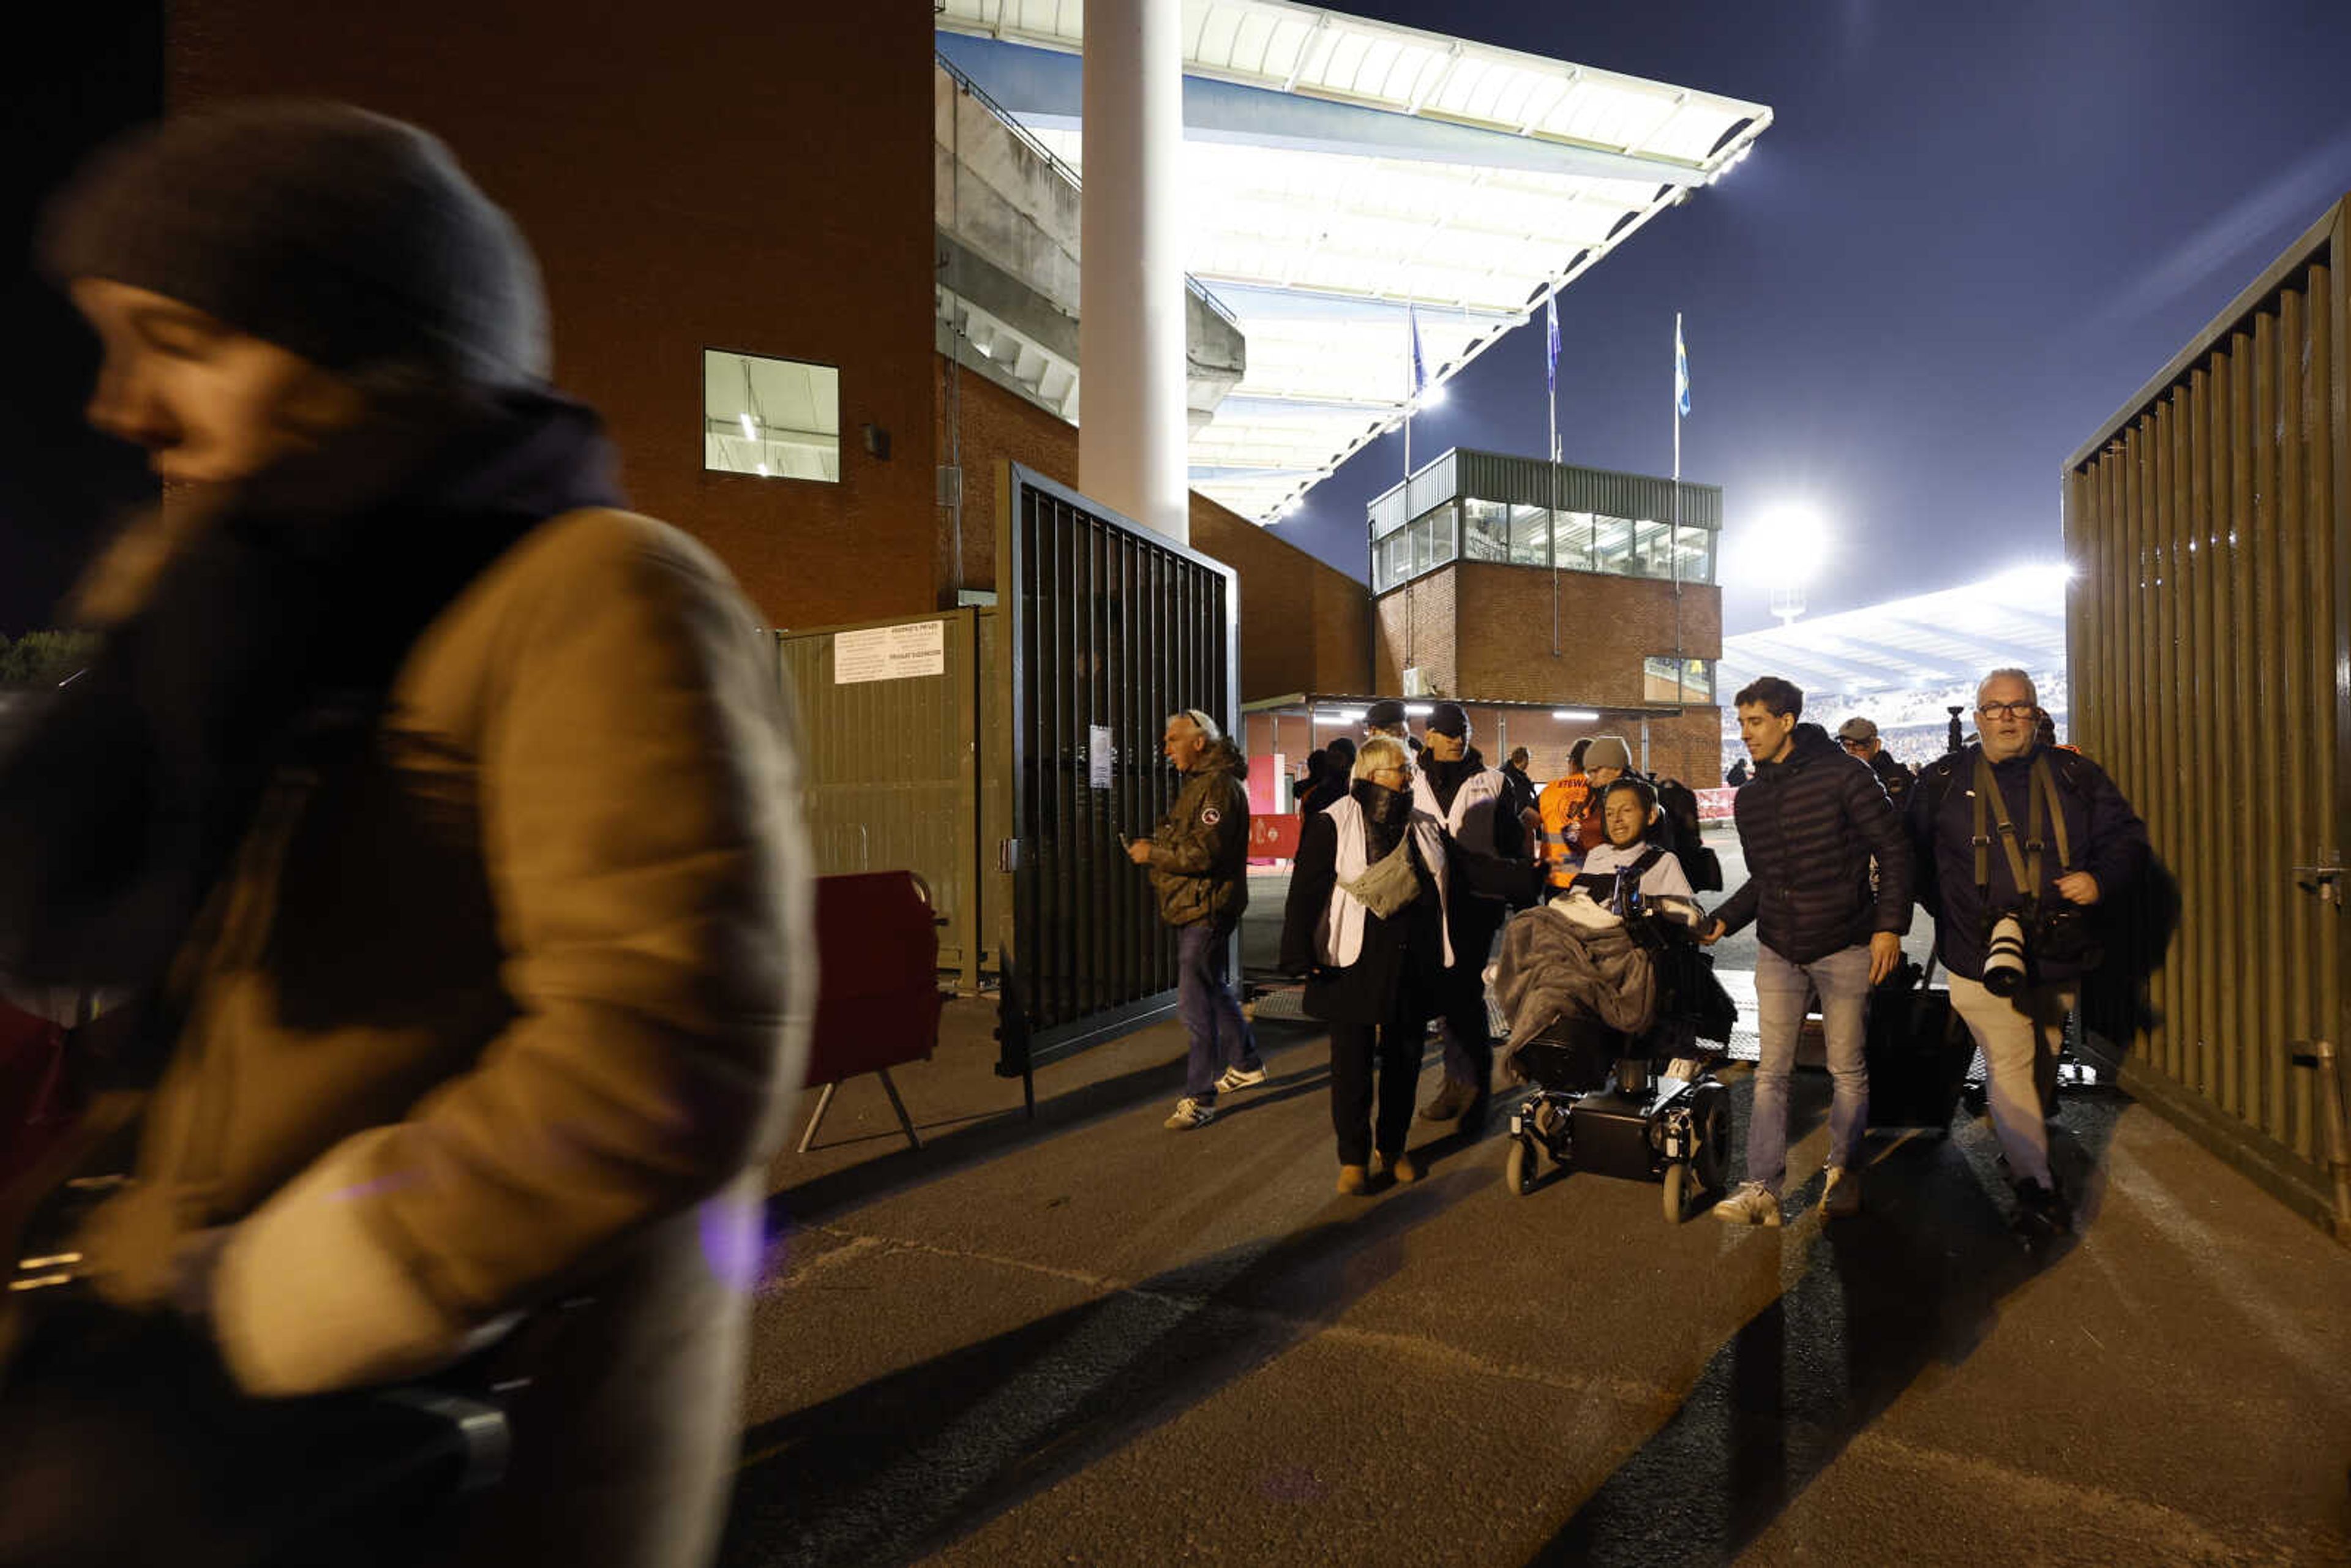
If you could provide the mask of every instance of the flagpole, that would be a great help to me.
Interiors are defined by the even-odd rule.
[[[1559,658],[1559,352],[1554,346],[1559,338],[1559,297],[1554,294],[1544,302],[1544,333],[1542,337],[1542,381],[1549,385],[1552,406],[1552,445],[1550,449],[1550,484],[1552,523],[1552,658]]]
[[[1682,591],[1679,571],[1679,536],[1681,511],[1681,434],[1683,389],[1686,373],[1682,330],[1682,314],[1677,311],[1675,329],[1675,384],[1672,408],[1674,437],[1672,531],[1668,543],[1675,605],[1675,645],[1677,703],[1685,695],[1684,678],[1687,662],[1683,651]]]

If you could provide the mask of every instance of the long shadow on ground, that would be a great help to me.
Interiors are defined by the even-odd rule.
[[[1824,1469],[1932,1364],[1959,1364],[1991,1331],[2001,1298],[2071,1251],[2071,1242],[2030,1253],[2011,1228],[1988,1139],[1969,1138],[1967,1147],[1922,1140],[1899,1146],[1869,1171],[1865,1213],[1810,1232],[1757,1230],[1741,1246],[1802,1248],[1783,1267],[1786,1289],[1716,1353],[1673,1416],[1589,1496],[1530,1563],[1614,1565],[1729,1562],[1757,1539]],[[2068,1187],[2081,1195],[2076,1228],[2094,1222],[2100,1195],[2098,1171],[2120,1105],[2111,1097],[2072,1099],[2051,1155]],[[1818,1176],[1799,1196],[1808,1203],[1818,1200]]]
[[[720,1568],[904,1563],[976,1529],[1020,1501],[1179,1416],[1259,1364],[1313,1334],[1404,1266],[1403,1238],[1482,1186],[1479,1180],[1433,1181],[1322,1221],[1269,1244],[1230,1249],[869,1384],[747,1431]],[[1284,1305],[1280,1315],[1247,1304],[1279,1281]]]

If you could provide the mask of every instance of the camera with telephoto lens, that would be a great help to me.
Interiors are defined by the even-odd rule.
[[[2051,963],[2085,971],[2097,967],[2103,956],[2086,909],[2068,904],[2053,904],[2023,910],[1995,910],[1988,915],[1982,984],[1994,995],[2010,998],[2028,985],[2030,966]]]
[[[2031,937],[2031,949],[2040,962],[2086,970],[2098,967],[2104,953],[2093,925],[2092,910],[2069,903],[2054,902],[2043,904],[2038,910]]]
[[[1993,912],[1987,935],[1982,979],[1986,990],[1998,997],[2012,997],[2023,989],[2027,982],[2027,956],[2025,929],[2022,918],[2014,911]]]

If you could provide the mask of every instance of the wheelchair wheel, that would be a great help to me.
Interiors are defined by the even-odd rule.
[[[1728,1090],[1718,1082],[1700,1086],[1694,1094],[1693,1120],[1696,1135],[1691,1174],[1698,1192],[1692,1194],[1693,1201],[1700,1194],[1720,1194],[1727,1191],[1730,1135]]]
[[[1662,1194],[1663,1208],[1667,1223],[1679,1226],[1687,1219],[1695,1190],[1690,1167],[1687,1163],[1677,1161],[1667,1166],[1665,1172]]]
[[[1523,1196],[1530,1193],[1537,1179],[1539,1169],[1534,1144],[1522,1135],[1512,1140],[1506,1159],[1505,1179],[1508,1189],[1515,1196]]]

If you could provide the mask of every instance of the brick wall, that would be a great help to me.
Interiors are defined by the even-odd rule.
[[[1456,573],[1441,570],[1382,596],[1377,602],[1376,693],[1397,694],[1404,690],[1403,670],[1417,666],[1429,690],[1444,695],[1459,695],[1462,692],[1456,640]]]
[[[1644,706],[1643,660],[1675,648],[1676,598],[1671,582],[1572,571],[1557,573],[1561,653],[1552,655],[1552,574],[1545,570],[1482,562],[1457,562],[1380,597],[1378,664],[1381,693],[1401,692],[1409,620],[1412,657],[1442,694],[1469,700],[1536,703],[1584,709]],[[1701,788],[1719,782],[1719,716],[1706,705],[1677,716],[1650,719],[1652,768]],[[1681,647],[1687,657],[1714,659],[1720,653],[1720,592],[1713,585],[1684,584],[1680,601]],[[1581,721],[1562,724],[1561,736],[1543,733],[1549,720],[1526,715],[1510,720],[1512,742],[1541,749],[1604,727],[1621,730],[1638,750],[1637,719],[1611,716],[1603,727]],[[1553,771],[1558,764],[1538,757],[1538,773]]]
[[[551,303],[558,379],[602,411],[620,450],[632,504],[709,542],[773,624],[810,625],[925,611],[938,601],[934,489],[932,37],[929,16],[914,6],[794,7],[693,20],[656,6],[580,7],[552,0],[504,0],[480,7],[443,0],[352,8],[298,0],[178,0],[172,9],[167,78],[175,109],[248,95],[325,95],[414,120],[444,138],[489,194],[514,214],[539,255]],[[706,347],[833,364],[841,370],[841,483],[835,485],[705,472],[701,352]],[[868,422],[890,433],[890,457],[869,456],[859,437]]]
[[[1355,580],[1196,492],[1190,497],[1191,546],[1236,570],[1239,585],[1242,701],[1307,692],[1359,690],[1366,676],[1370,632],[1365,591]],[[967,369],[957,372],[961,463],[965,487],[962,529],[962,587],[994,589],[998,523],[997,462],[1009,459],[1074,488],[1078,464],[1078,431],[1059,418]],[[939,359],[938,450],[947,452],[946,383],[948,361]],[[943,525],[940,558],[944,570],[952,569],[955,544]]]

